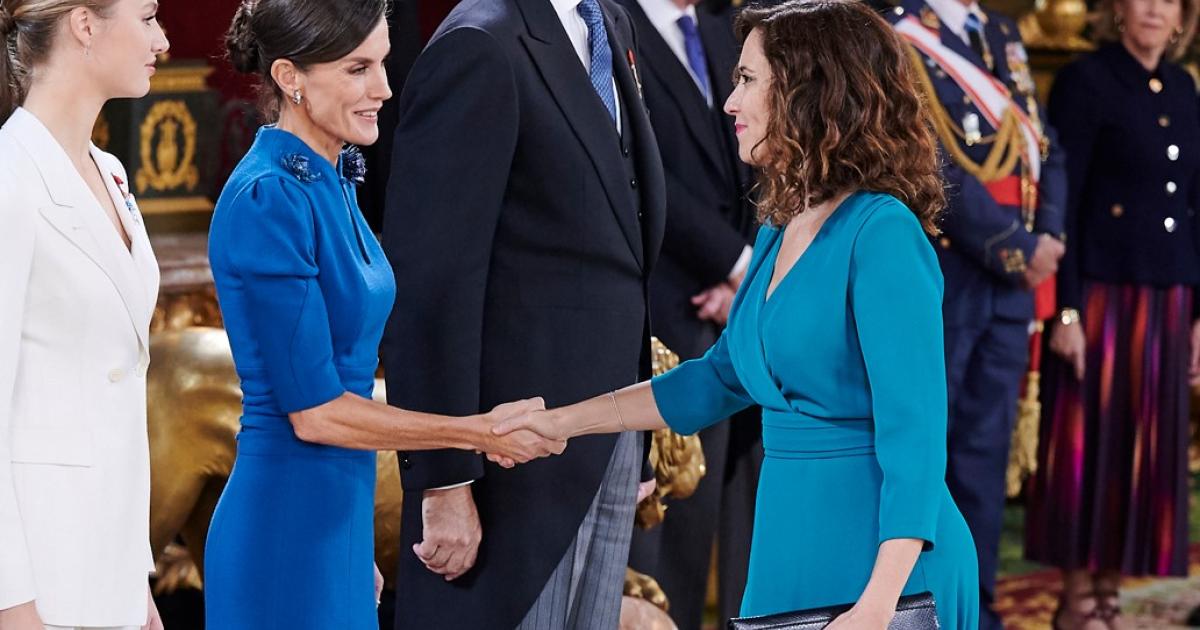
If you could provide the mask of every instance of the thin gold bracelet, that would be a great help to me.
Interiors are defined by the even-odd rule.
[[[614,408],[616,412],[619,423],[623,431],[629,431],[629,430],[625,423],[618,403],[615,395],[615,391],[610,391],[609,396],[612,401]]]

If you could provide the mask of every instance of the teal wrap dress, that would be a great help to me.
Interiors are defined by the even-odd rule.
[[[860,191],[850,196],[826,221],[809,247],[767,298],[783,231],[767,226],[759,231],[750,268],[734,302],[725,333],[705,355],[656,378],[651,384],[659,410],[673,430],[692,434],[753,403],[763,407],[764,462],[758,492],[748,582],[740,613],[751,616],[855,602],[864,591],[881,541],[912,537],[926,542],[903,593],[933,592],[943,629],[976,630],[978,614],[977,559],[971,535],[945,484],[947,403],[941,308],[942,278],[936,256],[914,213],[892,196]]]

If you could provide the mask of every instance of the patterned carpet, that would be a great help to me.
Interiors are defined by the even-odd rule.
[[[1123,585],[1121,603],[1130,627],[1151,629],[1186,628],[1185,622],[1191,610],[1200,605],[1200,544],[1191,547],[1191,577],[1184,579],[1127,579]],[[1002,578],[998,590],[998,606],[1009,630],[1043,630],[1050,627],[1050,621],[1056,606],[1061,585],[1058,573],[1052,570],[1041,570],[1028,574]]]
[[[998,607],[1009,630],[1044,630],[1050,627],[1050,621],[1057,604],[1061,583],[1058,572],[1023,560],[1022,542],[1023,507],[1014,503],[1006,509],[1004,533],[1001,546],[1001,576],[998,588]],[[1126,579],[1122,586],[1121,605],[1131,628],[1158,629],[1184,628],[1190,611],[1200,606],[1200,501],[1197,495],[1198,479],[1193,477],[1193,493],[1190,512],[1191,522],[1190,577],[1185,579]]]

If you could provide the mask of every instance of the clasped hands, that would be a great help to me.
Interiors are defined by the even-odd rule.
[[[539,458],[561,454],[567,446],[567,437],[555,435],[549,424],[544,401],[541,396],[499,405],[479,418],[484,425],[483,437],[476,451],[487,455],[487,459],[507,469]],[[539,417],[544,418],[542,422],[537,421]]]

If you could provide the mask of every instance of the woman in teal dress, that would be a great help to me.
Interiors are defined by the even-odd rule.
[[[472,448],[512,462],[561,451],[561,447],[527,433],[515,442],[497,443],[489,428],[500,417],[541,406],[537,400],[505,405],[488,414],[459,419],[405,411],[372,400],[379,342],[396,294],[392,269],[356,205],[355,188],[365,174],[361,155],[344,145],[373,143],[378,135],[374,114],[391,94],[382,65],[389,48],[384,0],[244,0],[227,41],[236,68],[261,75],[274,123],[260,130],[251,149],[232,174],[216,206],[210,233],[210,263],[244,399],[235,465],[214,513],[205,553],[206,625],[214,629],[365,630],[376,628],[380,577],[373,565],[376,449]],[[434,558],[429,570],[444,574],[447,562]]]
[[[736,120],[740,158],[760,169],[762,227],[748,272],[735,298],[727,329],[707,354],[650,381],[571,406],[514,419],[495,430],[531,428],[553,440],[589,433],[670,428],[689,435],[751,404],[762,405],[765,457],[759,486],[748,581],[741,613],[752,616],[855,602],[831,629],[886,628],[901,595],[932,591],[943,629],[976,630],[978,605],[976,554],[970,533],[945,484],[947,401],[941,314],[942,278],[928,235],[943,204],[934,143],[909,74],[907,57],[887,24],[858,1],[816,0],[746,10],[738,27],[745,41],[735,89],[725,107]]]

